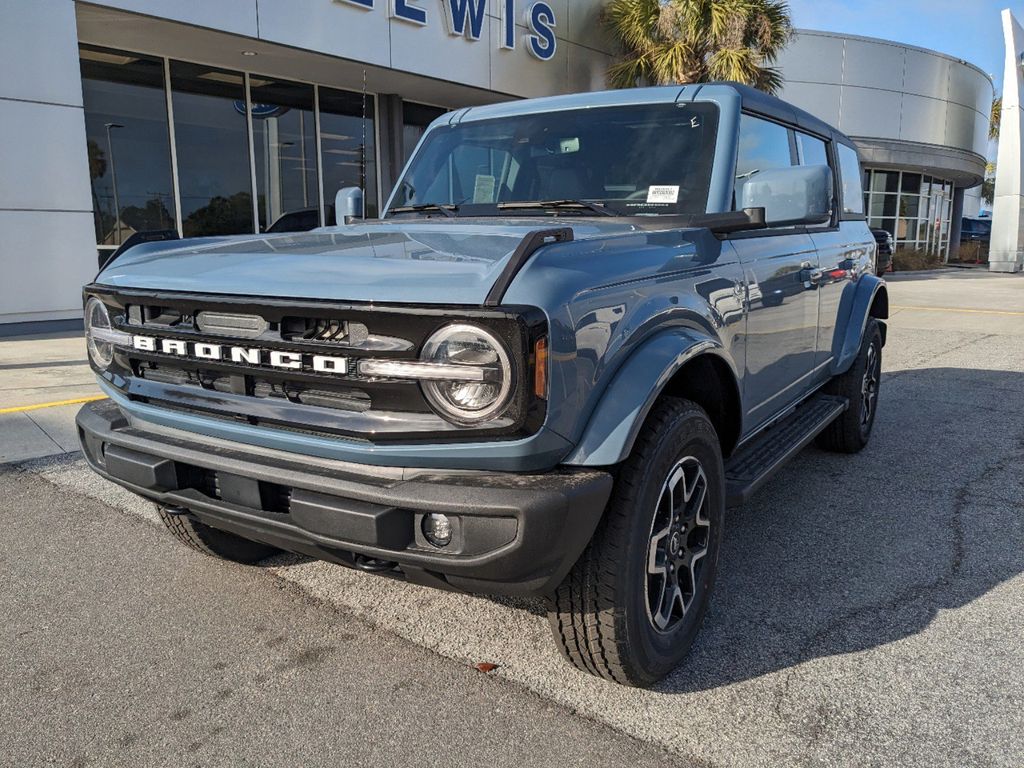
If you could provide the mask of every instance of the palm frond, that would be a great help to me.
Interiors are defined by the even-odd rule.
[[[782,86],[781,72],[772,65],[793,36],[788,4],[783,0],[611,0],[604,12],[604,22],[623,46],[624,54],[609,70],[609,80],[614,87],[629,87],[639,82],[666,83],[704,82],[715,79],[743,82],[774,93]]]

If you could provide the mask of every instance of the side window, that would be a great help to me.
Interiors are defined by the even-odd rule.
[[[741,116],[736,178],[741,181],[760,171],[772,169],[790,167],[794,165],[793,148],[790,141],[790,132],[787,127],[745,114]]]
[[[829,160],[828,145],[824,140],[795,130],[800,166],[832,166]],[[831,224],[826,224],[822,227],[827,227]]]
[[[742,188],[744,183],[759,172],[772,169],[787,168],[796,164],[795,144],[791,140],[791,132],[787,127],[743,113],[740,122],[739,143],[738,148],[734,206],[742,198]]]
[[[796,135],[799,153],[800,165],[804,166],[823,165],[829,165],[829,163],[826,143],[820,139],[797,131]]]
[[[842,182],[843,203],[842,208],[844,214],[864,215],[864,197],[862,185],[862,173],[857,152],[852,148],[843,144],[837,144]]]

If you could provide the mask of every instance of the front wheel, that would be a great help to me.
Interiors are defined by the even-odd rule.
[[[684,659],[701,625],[715,580],[724,516],[724,473],[718,437],[704,410],[690,401],[666,398],[654,408],[631,455],[619,470],[613,495],[599,528],[579,561],[548,601],[548,616],[556,640],[564,656],[580,670],[626,685],[646,687],[668,674]]]
[[[249,540],[228,532],[217,529],[200,522],[185,514],[157,505],[157,511],[162,521],[170,533],[183,544],[194,550],[210,556],[243,564],[254,564],[282,551],[272,546]]]

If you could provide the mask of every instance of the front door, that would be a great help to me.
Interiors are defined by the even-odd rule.
[[[816,350],[818,314],[818,299],[815,280],[819,266],[814,242],[804,229],[782,228],[733,236],[732,241],[746,274],[748,312],[746,369],[744,378],[745,426],[755,429],[809,391]],[[743,114],[740,121],[735,185],[738,200],[741,196],[742,186],[763,171],[828,161],[823,141],[816,156],[815,145],[789,127],[755,115]]]
[[[744,383],[744,400],[748,406],[745,423],[756,428],[807,393],[811,385],[811,374],[814,369],[818,329],[819,295],[813,278],[819,267],[814,241],[807,233],[781,230],[780,234],[767,235],[762,233],[749,237],[734,237],[732,243],[736,249],[746,277],[748,313]]]

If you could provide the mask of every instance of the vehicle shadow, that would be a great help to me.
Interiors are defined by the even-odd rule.
[[[872,443],[856,456],[833,455],[813,448],[804,451],[745,507],[728,511],[716,593],[702,630],[685,663],[656,689],[668,693],[706,690],[765,675],[819,657],[863,651],[914,635],[928,627],[939,610],[965,606],[1024,569],[1024,373],[939,368],[893,372],[883,376],[881,403]]]

